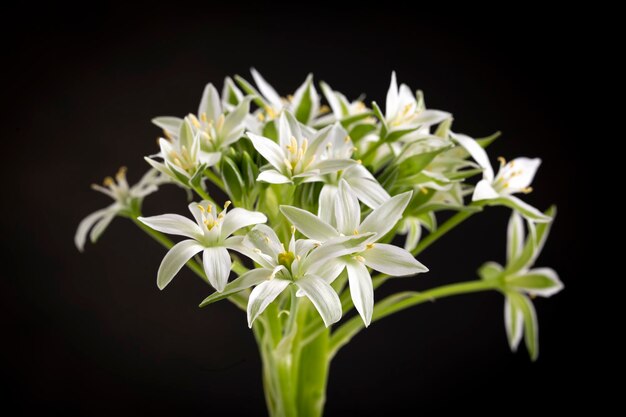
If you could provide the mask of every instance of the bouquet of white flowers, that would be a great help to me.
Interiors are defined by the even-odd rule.
[[[211,83],[205,88],[197,113],[182,117],[158,117],[152,121],[163,130],[158,152],[145,158],[152,168],[132,188],[127,182],[124,169],[93,188],[110,196],[115,203],[84,218],[75,234],[75,243],[82,252],[87,238],[95,242],[115,216],[127,217],[168,249],[157,272],[157,288],[164,289],[185,265],[210,286],[200,307],[226,299],[247,313],[247,323],[254,333],[263,360],[263,386],[270,416],[322,416],[330,361],[361,329],[384,317],[417,304],[452,295],[491,290],[504,294],[504,320],[511,350],[516,350],[522,338],[533,361],[538,356],[537,319],[531,299],[535,296],[548,297],[564,288],[553,269],[532,267],[547,238],[556,208],[541,212],[513,195],[533,191],[530,186],[541,160],[519,157],[508,162],[499,156],[500,169],[495,174],[485,149],[499,134],[478,140],[452,131],[452,114],[426,108],[422,93],[398,84],[393,73],[384,111],[373,101],[369,109],[361,100],[351,101],[322,81],[319,86],[327,104],[323,104],[310,74],[293,95],[282,97],[253,69],[252,74],[256,87],[240,77],[226,78],[221,96]],[[505,267],[489,261],[477,271],[480,279],[437,287],[423,292],[399,292],[376,302],[374,291],[392,277],[417,275],[429,271],[415,257],[458,224],[492,204],[511,207]],[[192,219],[178,214],[142,215],[142,200],[164,184],[175,184],[187,191]],[[437,213],[445,210],[457,212],[440,226],[437,222]],[[346,320],[341,320],[353,307],[359,313]],[[165,234],[185,237],[175,244]],[[466,181],[480,175],[478,182]]]

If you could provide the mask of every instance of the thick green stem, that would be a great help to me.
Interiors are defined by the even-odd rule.
[[[205,176],[215,185],[222,191],[227,194],[228,194],[223,182],[221,178],[215,173],[210,169],[206,169],[204,172]]]
[[[408,292],[395,294],[384,299],[375,305],[372,319],[372,323],[394,313],[427,301],[434,301],[437,299],[451,296],[495,289],[499,287],[499,281],[473,281],[446,285],[419,293],[417,292]],[[346,344],[357,334],[364,328],[364,324],[360,316],[357,315],[338,328],[332,335],[329,349],[331,358]]]

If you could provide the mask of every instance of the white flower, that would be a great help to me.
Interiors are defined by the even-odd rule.
[[[327,241],[323,244],[312,240],[304,239],[296,240],[292,234],[288,249],[284,247],[273,230],[265,225],[257,225],[244,237],[235,237],[231,247],[252,259],[261,266],[244,274],[227,285],[222,294],[213,294],[203,301],[201,307],[247,288],[255,286],[249,297],[248,306],[248,323],[250,327],[254,321],[265,309],[273,301],[290,285],[296,285],[297,295],[309,298],[318,311],[327,327],[341,319],[342,309],[340,300],[326,278],[329,274],[342,272],[328,269],[327,263],[334,259],[363,249],[373,234],[364,234],[359,236],[339,237]]]
[[[226,202],[223,212],[217,214],[216,208],[208,200],[200,203],[190,203],[189,208],[196,222],[177,214],[167,214],[150,217],[139,217],[140,221],[152,228],[163,233],[178,235],[190,238],[182,241],[173,246],[165,256],[158,270],[157,284],[160,289],[166,287],[188,260],[201,251],[203,252],[203,264],[206,275],[212,286],[219,292],[223,291],[229,277],[231,266],[231,259],[227,250],[235,237],[230,237],[235,231],[248,226],[266,222],[267,218],[264,214],[237,208],[227,211],[230,202]]]
[[[323,82],[320,82],[321,89],[331,109],[331,113],[318,118],[315,122],[316,125],[325,125],[348,119],[357,121],[363,119],[355,116],[363,115],[366,117],[365,113],[369,113],[369,109],[365,105],[361,99],[350,102],[343,93],[334,90],[327,84]],[[374,118],[368,121],[374,121]]]
[[[498,174],[494,176],[494,172],[486,152],[475,140],[465,135],[450,132],[452,138],[465,148],[472,157],[483,169],[483,179],[477,183],[471,201],[487,201],[493,204],[501,204],[506,205],[518,211],[528,219],[537,222],[548,222],[552,219],[513,195],[515,193],[528,193],[532,191],[530,185],[541,162],[539,158],[517,158],[507,163],[503,158],[499,158],[501,164]]]
[[[523,222],[521,217],[515,210],[511,216],[507,231],[507,265],[503,267],[494,262],[488,262],[480,268],[479,273],[483,280],[502,280],[502,291],[505,296],[505,324],[508,340],[512,351],[516,351],[524,334],[527,348],[534,361],[538,355],[538,327],[536,313],[530,297],[549,297],[561,291],[564,287],[556,272],[550,268],[532,268],[546,241],[551,223],[541,223],[535,226],[533,222],[528,221],[529,233],[525,238]],[[554,217],[555,211],[553,207],[549,212],[551,218]]]
[[[320,180],[317,176],[338,171],[347,168],[357,162],[346,158],[336,159],[330,158],[324,159],[324,152],[331,126],[317,132],[299,123],[290,112],[283,112],[278,120],[278,143],[268,138],[248,132],[247,134],[256,150],[266,159],[273,168],[262,171],[258,176],[258,180],[276,184],[289,183],[295,180],[314,181]]]
[[[242,78],[236,78],[247,92],[256,96],[257,100],[261,106],[262,113],[256,114],[260,119],[270,121],[276,119],[285,110],[291,112],[301,123],[310,124],[320,113],[320,98],[313,84],[313,75],[309,74],[301,86],[295,92],[292,97],[290,94],[287,98],[281,97],[271,85],[262,77],[260,73],[251,67],[251,73],[259,91]]]
[[[419,127],[428,127],[437,124],[450,117],[450,113],[436,110],[426,110],[422,99],[418,100],[417,95],[412,93],[410,89],[407,85],[403,84],[398,88],[395,71],[392,74],[390,86],[386,97],[385,118],[388,125],[391,130],[408,129]]]
[[[187,117],[181,125],[178,138],[167,139],[161,138],[159,140],[160,152],[155,156],[163,158],[163,162],[159,162],[149,157],[145,157],[145,160],[153,167],[164,174],[181,183],[187,186],[195,176],[206,168],[217,164],[221,158],[221,152],[207,152],[201,149],[200,142],[201,133],[197,131],[194,135],[191,118]]]
[[[91,240],[94,244],[110,223],[114,217],[125,212],[129,215],[135,209],[140,207],[142,199],[149,194],[157,191],[158,185],[164,182],[156,170],[149,170],[141,179],[138,183],[130,188],[126,178],[126,168],[122,167],[117,173],[114,179],[110,177],[105,178],[104,183],[104,187],[93,183],[92,188],[97,191],[102,192],[113,199],[114,203],[107,207],[91,214],[81,221],[76,232],[74,240],[77,247],[81,252],[83,251],[87,235],[91,229],[89,236]]]
[[[373,211],[362,221],[360,207],[356,194],[352,191],[346,181],[342,180],[339,185],[339,194],[335,204],[335,224],[331,225],[307,211],[292,206],[281,206],[281,211],[294,226],[307,237],[322,242],[342,236],[359,235],[365,233],[375,233],[374,238],[370,239],[363,251],[356,251],[349,255],[328,262],[327,269],[339,270],[332,278],[336,277],[343,269],[347,268],[350,291],[356,308],[367,327],[371,321],[374,302],[373,290],[371,277],[367,267],[394,276],[411,275],[429,270],[405,250],[391,244],[373,243],[385,236],[401,218],[403,212],[411,198],[412,191],[392,197]]]

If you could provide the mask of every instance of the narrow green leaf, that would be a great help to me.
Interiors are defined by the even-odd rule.
[[[222,169],[222,178],[227,192],[232,200],[236,203],[240,203],[246,191],[244,181],[238,168],[231,158],[227,157],[223,157],[221,171]]]

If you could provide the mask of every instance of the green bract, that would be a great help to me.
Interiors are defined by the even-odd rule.
[[[124,171],[95,188],[115,200],[113,204],[88,216],[80,223],[74,242],[82,252],[88,234],[94,243],[115,216],[127,217],[168,249],[157,272],[157,288],[164,289],[185,265],[212,287],[199,296],[200,308],[225,299],[246,312],[245,322],[252,328],[262,356],[264,391],[271,416],[321,416],[330,361],[359,331],[380,319],[407,308],[443,297],[493,289],[505,295],[505,325],[510,348],[516,351],[523,336],[532,360],[538,356],[538,325],[532,297],[550,297],[564,288],[555,270],[534,267],[555,216],[554,207],[543,213],[513,194],[529,193],[540,159],[519,157],[507,162],[499,156],[500,170],[495,173],[486,149],[500,134],[477,140],[452,130],[452,114],[426,108],[423,94],[397,82],[393,72],[384,108],[371,101],[371,109],[360,99],[351,101],[324,82],[319,83],[321,97],[311,74],[292,95],[282,96],[253,68],[253,84],[238,76],[225,79],[221,95],[211,83],[205,87],[198,110],[183,117],[158,117],[152,121],[164,131],[157,150],[146,150],[146,160],[152,167],[136,186],[128,186]],[[429,271],[415,257],[463,221],[495,204],[511,208],[505,266],[489,261],[478,270],[481,279],[440,286],[423,292],[403,291],[379,300],[375,291],[392,277],[415,276]],[[180,185],[195,202],[188,205],[194,220],[172,213],[144,216],[141,211],[143,199],[165,183]],[[438,220],[441,211],[455,212],[446,222]],[[185,237],[175,244],[165,234]],[[432,283],[446,271],[434,270]],[[344,318],[353,307],[358,314]]]

